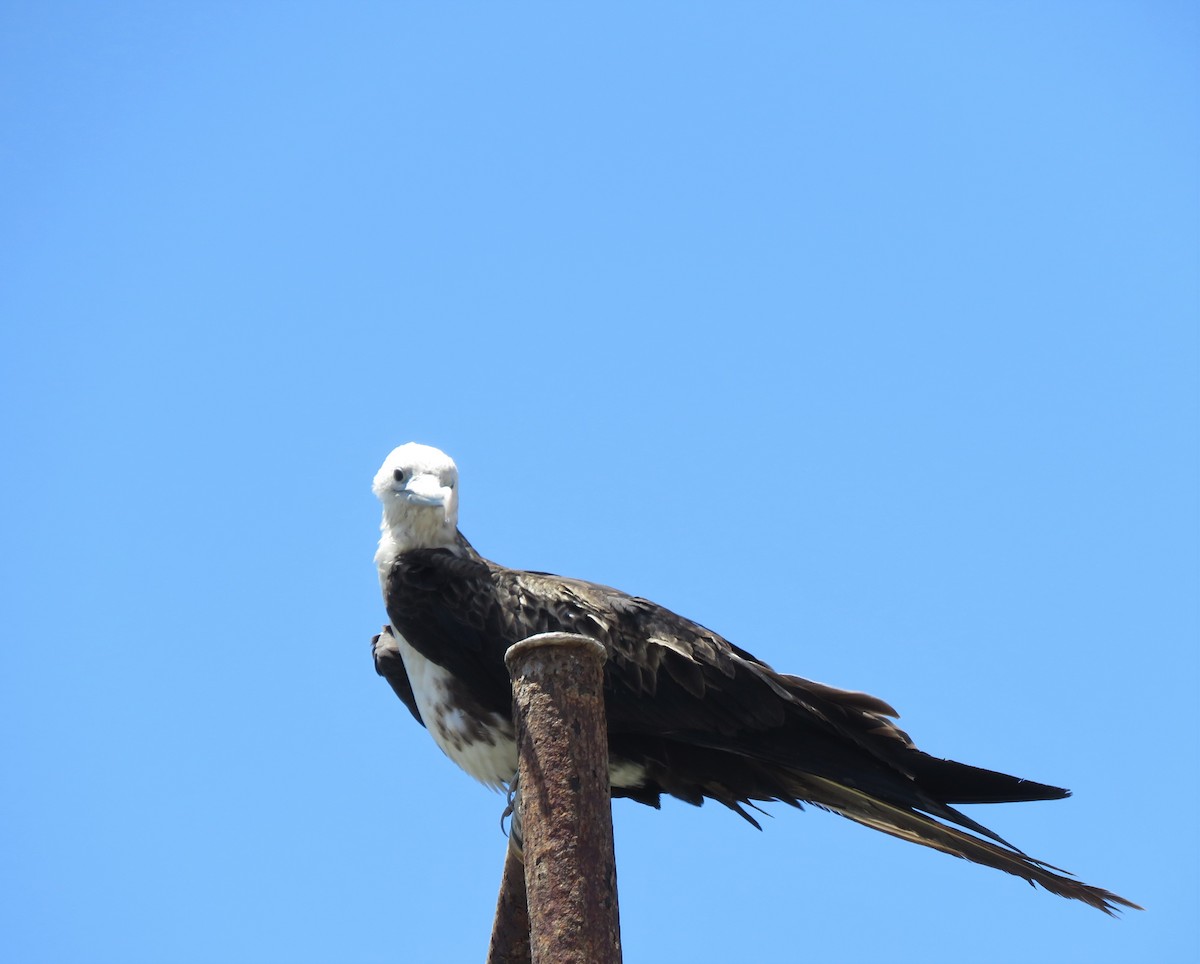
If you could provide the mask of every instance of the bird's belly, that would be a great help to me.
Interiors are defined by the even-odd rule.
[[[479,707],[462,686],[446,669],[423,656],[400,635],[395,633],[398,646],[421,716],[438,747],[466,773],[488,786],[499,789],[511,781],[518,767],[518,754],[513,724],[509,719]],[[619,759],[610,759],[609,769],[611,786],[635,787],[644,784],[646,775],[644,766]]]
[[[461,685],[446,669],[424,657],[397,633],[397,643],[422,718],[437,745],[449,758],[472,777],[493,788],[500,788],[511,780],[517,768],[517,750],[512,722],[492,711],[484,710],[475,703]]]

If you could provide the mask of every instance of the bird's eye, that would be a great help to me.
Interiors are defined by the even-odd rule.
[[[402,469],[395,469],[393,473],[393,477],[395,481],[399,483],[404,482],[405,478],[405,471]]]

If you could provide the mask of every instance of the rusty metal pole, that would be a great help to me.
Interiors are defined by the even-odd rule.
[[[542,633],[510,647],[505,658],[512,680],[519,755],[519,784],[532,964],[621,964],[621,951],[608,767],[607,731],[603,701],[603,666],[606,656],[603,646],[588,637],[563,633]]]
[[[531,964],[530,928],[525,879],[525,869],[515,844],[510,841],[507,851],[487,960],[487,964]]]

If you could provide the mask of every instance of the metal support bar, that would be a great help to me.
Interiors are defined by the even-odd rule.
[[[519,778],[531,960],[535,964],[620,964],[621,952],[608,768],[607,732],[603,701],[604,646],[586,636],[545,632],[514,644],[505,656],[512,680],[520,766]],[[509,870],[514,858],[510,850],[492,943],[493,955],[516,946],[509,935],[521,908]],[[502,923],[501,913],[513,919]]]
[[[524,865],[515,845],[510,843],[507,851],[487,960],[487,964],[531,964],[530,931],[530,922],[527,902]]]

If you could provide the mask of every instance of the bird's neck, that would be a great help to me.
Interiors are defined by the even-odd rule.
[[[381,523],[381,535],[375,557],[381,580],[386,580],[387,572],[401,553],[414,549],[433,548],[455,548],[459,545],[456,527],[446,522],[440,510],[405,509],[400,507],[385,509]]]

